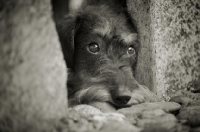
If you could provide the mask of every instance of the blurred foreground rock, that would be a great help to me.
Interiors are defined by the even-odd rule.
[[[74,132],[118,132],[138,132],[142,129],[135,126],[128,122],[128,121],[125,117],[125,116],[118,113],[107,113],[99,112],[96,108],[89,106],[85,105],[80,107],[86,107],[83,109],[88,109],[88,111],[93,111],[92,114],[87,113],[75,110],[76,109],[71,109],[67,117],[62,119],[61,121],[57,123],[56,127],[56,131],[61,132],[69,132],[67,131]]]
[[[75,118],[78,114],[78,122],[76,117],[70,125],[65,123],[64,122],[64,126],[70,130],[75,131],[83,131],[106,132],[123,132],[127,131],[142,132],[197,132],[200,130],[199,117],[199,113],[200,109],[199,106],[195,106],[183,107],[184,106],[174,102],[149,102],[145,103],[139,104],[128,108],[124,108],[114,111],[108,112],[104,112],[99,109],[92,106],[86,105],[79,105],[71,109],[70,111],[76,113]],[[100,104],[109,108],[112,107],[107,104]],[[85,125],[81,125],[83,128],[76,126],[81,123]],[[85,118],[83,119],[88,123],[83,123],[81,118]],[[87,127],[85,126],[90,125]]]
[[[144,103],[136,105],[131,106],[133,107],[127,108],[123,108],[118,110],[118,112],[122,113],[123,114],[128,118],[129,117],[136,117],[140,115],[144,110],[160,109],[161,109],[167,112],[175,111],[180,109],[181,106],[177,103],[171,102],[151,102],[147,103]]]
[[[52,19],[52,15],[50,1],[32,0],[4,0],[0,2],[0,132],[32,132],[49,131],[52,129],[54,122],[67,115],[67,92],[66,88],[67,72],[66,68],[54,23]]]
[[[177,114],[177,118],[186,124],[194,127],[200,127],[200,93],[193,93],[186,91],[183,90],[176,92],[173,96],[170,101],[173,101],[181,104],[182,106],[178,115]]]

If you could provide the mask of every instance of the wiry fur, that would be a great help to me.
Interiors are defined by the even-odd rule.
[[[81,9],[75,13],[67,16],[62,20],[57,22],[57,28],[66,62],[68,67],[70,70],[68,79],[68,86],[69,104],[73,105],[76,104],[87,104],[93,101],[99,101],[108,102],[112,104],[117,107],[124,107],[139,103],[144,102],[146,98],[144,97],[148,94],[148,90],[140,85],[138,83],[134,78],[133,73],[136,63],[137,57],[137,53],[139,45],[137,39],[137,31],[127,18],[126,14],[123,7],[118,4],[118,2],[106,5],[104,0],[97,2],[87,2],[83,4],[84,9]],[[113,101],[113,97],[121,93],[126,93],[134,95],[127,104],[117,104]],[[100,48],[100,52],[97,54],[91,54],[88,50],[88,44],[93,42],[99,44]],[[130,45],[135,49],[136,53],[134,54],[127,54],[127,50]]]

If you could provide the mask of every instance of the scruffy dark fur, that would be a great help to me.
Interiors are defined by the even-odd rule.
[[[66,62],[69,69],[68,86],[69,105],[80,104],[88,104],[94,101],[99,101],[108,102],[117,108],[124,107],[143,102],[145,101],[145,88],[140,85],[134,78],[133,73],[137,58],[137,53],[139,45],[138,43],[136,30],[132,24],[128,19],[124,9],[120,2],[111,0],[106,2],[104,0],[97,2],[90,1],[83,4],[83,8],[74,13],[67,16],[56,24]]]

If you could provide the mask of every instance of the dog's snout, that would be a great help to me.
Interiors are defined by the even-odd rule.
[[[131,93],[127,92],[121,92],[116,94],[115,94],[113,99],[114,103],[115,103],[119,105],[126,105],[129,101],[131,98]]]

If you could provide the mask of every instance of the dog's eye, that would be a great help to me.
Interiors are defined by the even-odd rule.
[[[90,44],[89,44],[88,48],[90,52],[95,53],[99,52],[100,49],[98,44],[96,43],[92,43]]]
[[[131,55],[135,54],[135,50],[131,45],[129,48],[128,46],[127,54],[133,54]]]

